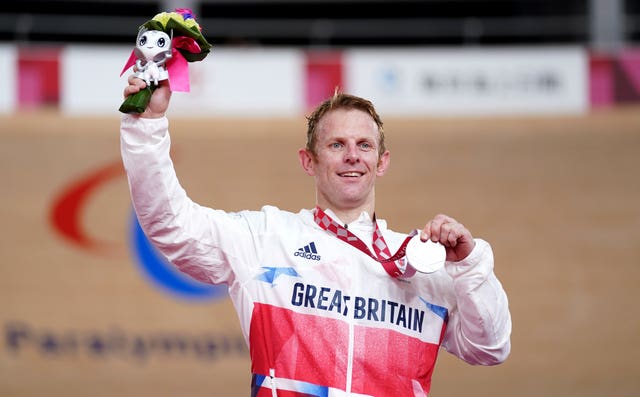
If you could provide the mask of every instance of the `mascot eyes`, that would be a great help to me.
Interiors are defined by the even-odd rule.
[[[151,49],[155,45],[156,48],[164,48],[168,45],[169,41],[165,34],[160,32],[159,33],[153,32],[147,32],[140,37],[138,43],[138,47],[145,47],[149,43]],[[156,43],[152,44],[154,39]],[[160,37],[157,36],[160,35]]]

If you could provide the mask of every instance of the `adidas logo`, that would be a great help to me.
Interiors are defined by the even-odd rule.
[[[321,260],[321,256],[319,256],[314,242],[310,242],[310,243],[298,249],[294,254],[294,256],[302,257],[303,258],[317,261]]]

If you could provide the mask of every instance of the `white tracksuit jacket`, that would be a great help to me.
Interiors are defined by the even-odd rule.
[[[253,377],[252,396],[425,396],[429,392],[432,373],[440,346],[469,363],[491,365],[502,362],[510,352],[511,319],[505,292],[493,272],[493,254],[489,244],[477,238],[474,251],[462,262],[447,262],[444,269],[432,274],[418,274],[407,280],[392,279],[377,261],[322,229],[314,222],[312,209],[292,213],[267,205],[260,210],[229,213],[200,206],[190,200],[179,183],[169,156],[170,142],[167,119],[143,119],[123,114],[121,128],[121,149],[134,207],[143,230],[156,247],[180,270],[203,282],[227,285],[250,351]],[[349,225],[348,229],[370,244],[373,227],[369,217],[364,213],[361,218]],[[407,235],[388,230],[384,221],[377,222],[393,254]]]

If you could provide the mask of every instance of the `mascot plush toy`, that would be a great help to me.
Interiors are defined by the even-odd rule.
[[[142,113],[146,108],[153,92],[158,86],[160,81],[168,80],[171,91],[179,91],[186,92],[190,90],[189,80],[188,63],[202,60],[210,53],[211,46],[202,34],[201,29],[190,9],[177,9],[173,12],[164,12],[157,15],[139,27],[136,44],[120,75],[122,76],[130,67],[134,65],[134,75],[147,83],[147,88],[126,98],[118,110],[124,113]]]

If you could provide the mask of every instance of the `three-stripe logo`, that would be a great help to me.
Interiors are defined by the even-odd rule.
[[[315,242],[310,242],[310,243],[298,249],[294,254],[294,256],[298,256],[307,259],[314,260],[318,261],[321,260],[321,257],[318,253],[317,249],[315,245]]]

